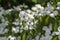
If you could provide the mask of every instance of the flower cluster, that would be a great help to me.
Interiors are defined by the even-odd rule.
[[[41,30],[39,29],[40,27],[40,25],[43,25],[40,23],[38,23],[43,21],[47,22],[47,24],[49,20],[48,18],[54,18],[58,15],[59,15],[58,11],[54,9],[54,7],[49,3],[48,2],[46,7],[41,6],[43,5],[37,4],[30,9],[28,9],[28,6],[24,4],[22,5],[16,6],[18,7],[12,7],[15,9],[11,9],[5,10],[2,8],[0,8],[0,15],[2,19],[1,18],[2,22],[3,23],[4,23],[6,27],[7,29],[8,27],[9,32],[11,30],[13,35],[13,33],[24,33],[22,32],[26,31],[28,32],[29,30],[32,35],[32,32],[30,31],[34,30],[36,31],[37,27],[39,26],[39,28],[37,29]],[[57,3],[57,8],[55,9],[60,9],[60,2]],[[15,37],[9,36],[10,39],[13,40],[15,39]],[[42,16],[43,17],[46,17],[47,15],[46,21],[45,19],[43,20]],[[59,33],[56,34],[59,34],[60,32],[60,26],[58,29]],[[45,26],[44,23],[43,26]],[[45,24],[46,24],[46,23],[45,22]],[[43,27],[42,26],[42,28],[43,28]],[[48,21],[47,21],[47,20],[48,20]]]
[[[60,2],[57,3],[57,8],[55,8],[59,10],[60,8]]]

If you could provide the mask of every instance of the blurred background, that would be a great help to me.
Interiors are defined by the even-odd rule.
[[[24,3],[25,4],[29,6],[29,8],[34,5],[39,3],[40,4],[43,6],[46,6],[47,2],[52,2],[56,5],[57,2],[60,1],[60,0],[0,0],[0,6],[1,6],[5,9],[13,8],[13,6],[16,6]]]

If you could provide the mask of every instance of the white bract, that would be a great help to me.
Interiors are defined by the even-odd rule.
[[[59,35],[60,33],[58,32],[53,32],[57,35]]]
[[[15,31],[17,29],[13,27],[12,26],[12,31]]]
[[[14,28],[16,27],[12,27],[12,32],[18,33],[19,31],[19,27]]]
[[[19,21],[15,22],[14,22],[11,24],[18,25],[19,25]]]
[[[3,14],[5,10],[1,7],[0,8],[0,16],[2,16],[2,14]]]
[[[44,15],[40,13],[39,16],[43,16]]]
[[[48,15],[52,12],[49,11],[45,11],[46,15]]]
[[[21,11],[21,10],[20,6],[16,6],[18,7],[14,7],[15,10],[20,11]]]
[[[34,19],[34,16],[30,14],[27,14],[30,19]]]
[[[31,15],[35,15],[35,12],[32,12]]]
[[[33,11],[37,11],[37,7],[33,7],[31,8]]]
[[[45,7],[45,11],[50,11],[51,13],[54,9],[54,8],[50,3],[47,3],[47,7]]]
[[[58,30],[60,33],[60,27],[59,25]]]
[[[48,13],[50,13],[50,11],[45,11]]]
[[[28,8],[28,6],[23,3],[23,7],[26,8]]]
[[[7,26],[9,22],[7,21],[6,21],[3,23]]]
[[[53,13],[56,17],[58,15],[58,11],[53,11]]]
[[[20,11],[19,17],[20,17],[25,15],[25,11]]]
[[[47,6],[47,7],[52,6],[48,1]]]
[[[48,16],[53,17],[54,17],[56,16],[52,13]]]
[[[8,38],[8,39],[12,40],[16,40],[16,37],[10,35]]]
[[[9,9],[4,12],[9,13],[12,11],[13,11],[13,9]]]
[[[56,11],[52,11],[54,12],[49,15],[52,17],[54,17],[58,15],[58,12]]]
[[[25,10],[29,13],[33,12],[29,9]]]
[[[31,26],[32,25],[35,23],[31,22]]]
[[[55,8],[59,10],[60,8],[60,7]]]
[[[57,6],[60,7],[60,2],[57,2]]]
[[[44,6],[43,8],[42,6],[40,10],[44,10]]]
[[[31,30],[34,28],[32,26],[28,28]]]
[[[24,30],[28,30],[29,28],[27,24],[24,28]]]
[[[6,29],[5,28],[4,33],[8,33],[8,31],[10,30]]]
[[[36,4],[35,6],[40,9],[41,7],[41,5],[40,4]]]

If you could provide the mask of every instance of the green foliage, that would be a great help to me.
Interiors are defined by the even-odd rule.
[[[57,35],[53,36],[54,37],[50,40],[59,40]]]
[[[37,0],[32,0],[32,2],[37,3]]]
[[[26,40],[27,35],[25,30],[23,33],[22,31],[21,40]]]

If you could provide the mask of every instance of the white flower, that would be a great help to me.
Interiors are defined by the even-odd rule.
[[[28,6],[23,3],[23,7],[26,8],[28,8]]]
[[[11,24],[18,25],[19,25],[19,21],[15,22],[14,22]]]
[[[44,6],[43,8],[42,6],[40,10],[44,10]]]
[[[22,25],[22,22],[20,22],[20,25]]]
[[[30,25],[29,22],[29,20],[26,24],[26,25]]]
[[[0,11],[0,16],[2,16],[2,15],[5,11],[1,6]]]
[[[33,7],[31,8],[33,11],[37,11],[37,7]]]
[[[32,15],[35,15],[35,12],[32,12]]]
[[[28,6],[23,3],[24,4],[19,6],[22,8],[23,6],[24,8],[28,8]]]
[[[58,11],[53,11],[53,13],[55,16],[58,15]]]
[[[48,1],[47,6],[47,7],[51,6],[51,5]]]
[[[59,10],[60,8],[60,7],[55,8]]]
[[[57,13],[59,12],[55,11],[49,15],[52,17],[56,17],[55,16],[59,14]]]
[[[20,6],[18,6],[13,9],[20,11],[21,11],[21,10]]]
[[[21,7],[23,7],[23,5],[18,5]]]
[[[16,32],[19,32],[19,27],[16,27]]]
[[[37,20],[35,20],[34,23],[35,24],[39,21]]]
[[[34,5],[38,8],[41,8],[41,5],[39,4]]]
[[[20,33],[24,32],[22,31],[24,30],[20,29]]]
[[[2,17],[2,23],[6,22],[5,21],[4,17],[3,19]]]
[[[7,38],[11,38],[12,36],[11,35]]]
[[[20,21],[24,21],[26,19],[22,17],[21,16]]]
[[[51,7],[47,7],[46,6],[45,11],[48,11],[53,12],[54,8],[52,6]]]
[[[26,12],[25,11],[21,11],[20,10],[19,17],[24,16]]]
[[[60,27],[59,25],[58,30],[60,33]]]
[[[25,16],[25,21],[29,20],[29,17]]]
[[[28,30],[28,26],[27,24],[24,28],[24,30]]]
[[[59,35],[60,33],[58,32],[53,32],[57,35]]]
[[[27,14],[29,18],[34,19],[34,16],[30,14]]]
[[[24,29],[27,30],[28,30],[28,25],[26,25]]]
[[[30,26],[29,29],[32,30],[33,28],[33,26]]]
[[[54,17],[56,16],[52,13],[51,12],[50,17]]]
[[[8,25],[9,22],[7,21],[6,20],[4,24],[7,25]]]
[[[20,11],[20,14],[24,14],[26,12],[24,11]]]
[[[12,31],[16,31],[16,28],[14,27],[12,27]]]
[[[3,23],[1,23],[0,26],[1,27],[3,28],[7,26],[8,25],[6,25]]]
[[[52,12],[48,11],[45,11],[47,16],[48,15]]]
[[[35,23],[31,22],[31,26],[32,25]]]
[[[60,7],[60,2],[57,2],[57,6]]]
[[[48,13],[50,13],[50,11],[45,11]]]
[[[13,10],[14,9],[9,9],[7,10],[11,12]]]
[[[7,33],[8,31],[8,29],[6,29],[5,28],[4,33]]]
[[[4,12],[8,13],[11,12],[13,9],[9,9]]]
[[[47,3],[47,7],[45,9],[46,11],[50,11],[51,13],[54,9],[54,7],[49,3]]]
[[[40,13],[37,15],[42,16],[44,15]]]
[[[28,8],[28,6],[26,5],[24,5],[24,8]]]
[[[54,9],[54,8],[48,1],[47,6],[49,8]]]
[[[8,39],[12,40],[16,40],[16,37],[14,37],[10,35],[8,38]]]
[[[14,28],[13,26],[12,28],[12,32],[18,33],[19,31],[19,27]]]
[[[25,10],[29,13],[31,13],[31,10],[29,9]]]

